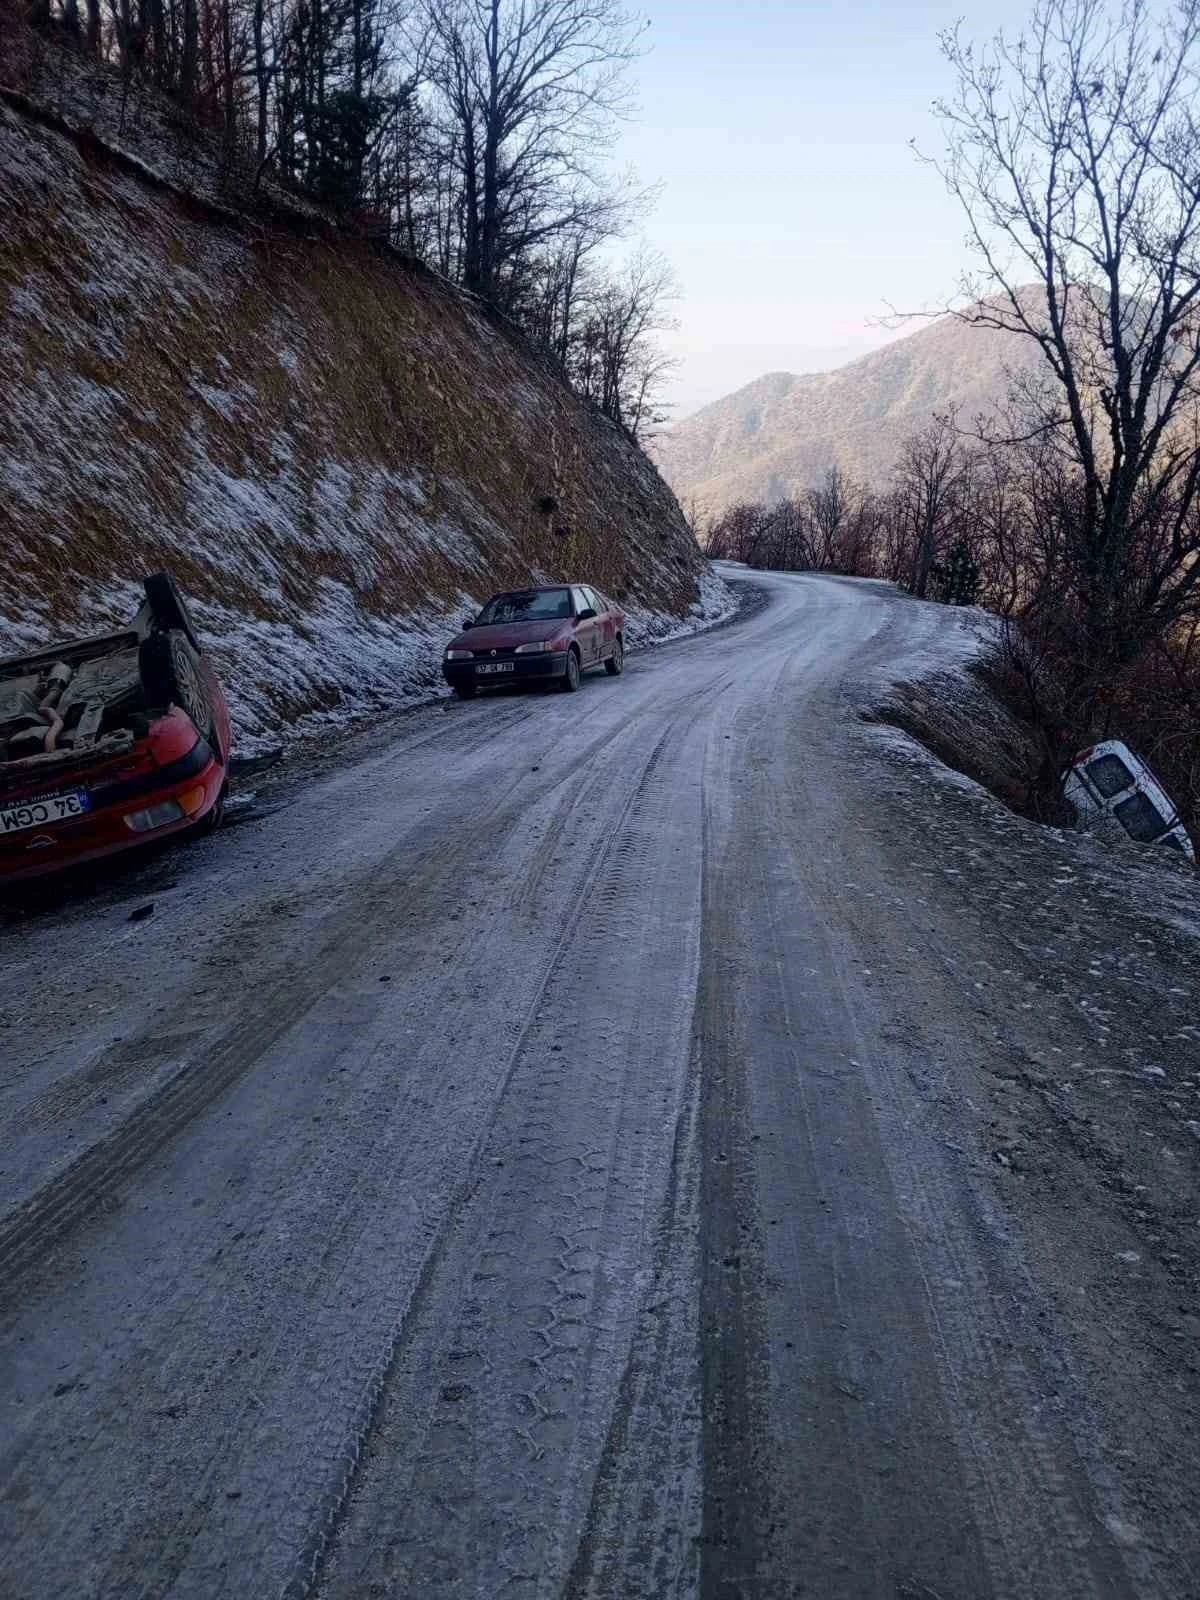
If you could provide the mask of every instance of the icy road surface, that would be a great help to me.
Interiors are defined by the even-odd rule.
[[[870,584],[763,578],[769,603],[737,626],[632,661],[624,678],[588,677],[580,693],[444,702],[403,719],[260,819],[0,929],[1,1594],[26,1600],[103,1597],[707,1600],[1033,1600],[1196,1595],[1196,1101],[1195,946],[1123,914],[1085,842],[1041,834],[911,760],[857,718],[869,684],[950,642],[957,622]]]

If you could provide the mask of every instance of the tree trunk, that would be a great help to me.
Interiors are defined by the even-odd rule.
[[[935,552],[936,518],[931,509],[926,516],[920,531],[912,592],[915,597],[922,600],[926,598],[929,578],[933,563]]]
[[[199,42],[198,0],[183,0],[183,32],[178,91],[185,104],[193,104],[196,97]]]
[[[480,228],[480,292],[489,298],[495,299],[499,285],[499,169],[502,129],[499,108],[500,72],[499,49],[499,16],[501,0],[491,0],[486,37],[488,80],[488,98],[485,113],[483,163],[483,183]]]
[[[221,58],[222,84],[222,110],[226,151],[232,153],[236,136],[236,110],[233,53],[232,0],[220,0]]]
[[[148,34],[153,55],[153,81],[161,88],[168,82],[169,56],[167,45],[165,21],[162,0],[145,0],[144,9],[144,24]]]
[[[268,105],[269,69],[266,54],[265,27],[265,0],[254,0],[253,24],[254,67],[256,90],[256,160],[260,166],[266,160]]]
[[[313,30],[311,54],[313,73],[315,116],[310,121],[309,133],[310,153],[310,183],[318,179],[323,160],[326,130],[325,119],[325,106],[327,62],[326,21],[323,0],[312,0]]]
[[[473,127],[468,122],[464,128],[463,176],[463,200],[465,213],[463,223],[463,276],[466,287],[476,293],[484,293],[481,235],[479,179],[477,153]]]

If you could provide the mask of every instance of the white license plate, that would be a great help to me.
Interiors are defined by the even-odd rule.
[[[90,798],[83,791],[49,796],[10,806],[0,805],[0,835],[7,834],[52,824],[82,815],[90,809]]]
[[[501,662],[499,663],[492,663],[476,664],[476,673],[487,674],[510,672],[515,670],[515,662]]]

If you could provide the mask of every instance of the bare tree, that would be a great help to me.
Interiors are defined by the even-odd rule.
[[[1040,0],[1027,31],[978,51],[955,30],[942,40],[958,81],[954,97],[939,107],[948,147],[940,169],[967,217],[982,271],[963,285],[975,305],[966,318],[1034,341],[1044,358],[1040,380],[1025,385],[1014,433],[1041,439],[1079,490],[1065,552],[1071,569],[1067,594],[1082,671],[1099,684],[1196,606],[1200,580],[1199,461],[1194,419],[1200,394],[1200,80],[1200,3],[1128,0],[1116,10],[1104,0]]]
[[[583,310],[576,335],[568,337],[568,368],[579,391],[595,401],[603,412],[637,439],[663,419],[656,406],[656,394],[674,364],[657,343],[656,335],[670,326],[665,306],[677,293],[673,273],[663,257],[644,248],[637,251],[621,272],[598,276],[583,292]]]
[[[908,537],[911,562],[909,584],[913,594],[922,599],[927,595],[930,574],[941,547],[945,543],[958,509],[958,495],[965,468],[964,452],[952,422],[940,418],[905,441],[896,473],[894,502],[904,532]]]
[[[825,570],[834,565],[834,552],[839,542],[847,517],[851,514],[850,487],[843,471],[835,464],[827,470],[820,484],[808,493],[808,511],[813,533],[813,565]]]
[[[601,217],[616,222],[623,199],[598,180],[592,154],[608,139],[614,119],[627,111],[626,71],[635,54],[638,29],[615,0],[425,0],[420,19],[436,42],[429,72],[456,127],[463,214],[463,282],[474,291],[502,304],[513,264]]]

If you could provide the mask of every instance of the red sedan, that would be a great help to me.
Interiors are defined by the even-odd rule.
[[[232,739],[229,712],[219,683],[203,653],[183,601],[170,577],[160,574],[145,579],[146,600],[126,631],[70,641],[29,654],[0,659],[0,883],[44,874],[166,836],[212,828],[221,820]]]
[[[470,698],[480,689],[521,681],[554,681],[568,693],[578,689],[583,672],[602,663],[609,675],[616,676],[624,669],[625,615],[596,589],[586,585],[559,585],[496,594],[448,645],[443,660],[443,675],[459,697]]]

